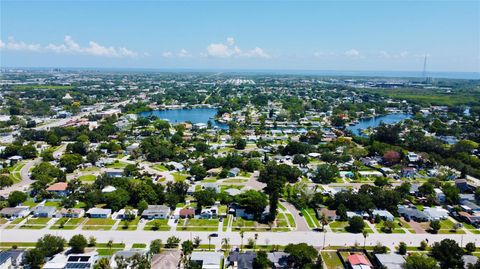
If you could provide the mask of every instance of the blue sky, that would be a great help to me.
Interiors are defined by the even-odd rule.
[[[228,69],[348,70],[421,71],[423,67],[423,56],[428,54],[428,71],[457,71],[480,72],[480,1],[341,1],[132,1],[10,1],[1,0],[0,50],[2,67],[114,67],[163,68]]]

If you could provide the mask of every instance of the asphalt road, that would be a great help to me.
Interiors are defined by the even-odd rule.
[[[30,160],[24,165],[20,171],[21,181],[12,185],[12,186],[0,190],[0,196],[7,196],[12,192],[17,190],[20,191],[24,191],[34,182],[31,178],[29,174],[31,169],[32,168],[36,165],[41,162],[41,158],[37,156],[37,158]],[[56,159],[57,158],[62,155],[66,148],[66,144],[64,144],[56,150],[54,151],[53,155]]]
[[[141,243],[148,243],[155,239],[160,239],[164,242],[171,236],[175,236],[182,240],[188,240],[196,236],[200,237],[203,243],[208,243],[208,235],[212,232],[173,232],[145,231],[141,230],[135,231],[112,231],[60,230],[50,230],[46,229],[38,230],[28,230],[9,229],[5,230],[0,230],[0,242],[34,242],[39,238],[47,234],[51,234],[61,236],[68,240],[68,239],[77,234],[82,234],[86,237],[92,236],[96,237],[98,242],[107,242],[112,239],[115,242],[122,242],[126,244]],[[326,246],[351,246],[357,243],[363,246],[364,239],[362,234],[338,233],[327,232],[327,233],[308,231],[305,232],[293,231],[291,232],[259,232],[257,243],[261,245],[268,244],[286,245],[290,243],[300,243],[304,242],[317,247],[323,247],[324,235]],[[369,234],[366,240],[366,246],[375,245],[379,242],[391,248],[403,241],[409,246],[419,246],[421,241],[428,239],[429,244],[448,238],[455,240],[460,244],[464,245],[469,242],[474,242],[478,245],[480,242],[480,235],[468,234],[469,235],[451,234]],[[236,246],[240,245],[241,239],[239,232],[220,232],[218,237],[212,239],[212,244],[219,246],[222,238],[229,238],[232,245]],[[246,232],[244,235],[244,243],[250,238],[254,238],[254,232]]]

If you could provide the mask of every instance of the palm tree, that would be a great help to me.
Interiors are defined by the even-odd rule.
[[[244,232],[242,229],[240,232],[241,241],[241,245],[240,249],[242,252],[243,248],[243,244]]]
[[[113,240],[109,240],[107,244],[107,247],[111,250],[113,246]]]
[[[364,238],[364,250],[366,247],[366,238],[368,237],[368,233],[365,229],[362,233]]]
[[[223,238],[222,240],[222,244],[225,248],[225,252],[226,250],[227,252],[230,247],[229,242],[230,242],[229,238]]]
[[[325,226],[328,225],[329,221],[328,223],[328,219],[327,217],[323,212],[320,217],[320,222],[322,226],[322,231],[323,231]]]
[[[257,239],[258,239],[258,235],[256,232],[254,235],[255,242],[254,240],[255,244],[254,245],[254,251],[255,251]]]

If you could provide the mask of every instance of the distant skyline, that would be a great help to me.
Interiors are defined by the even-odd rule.
[[[313,1],[97,1],[26,1],[0,0],[0,67],[56,67],[185,69],[320,70],[396,71],[422,71],[424,56],[428,57],[427,72],[480,72],[480,1]]]

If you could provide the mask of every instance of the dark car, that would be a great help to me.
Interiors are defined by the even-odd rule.
[[[218,234],[217,233],[214,233],[210,234],[210,237],[218,237]]]

